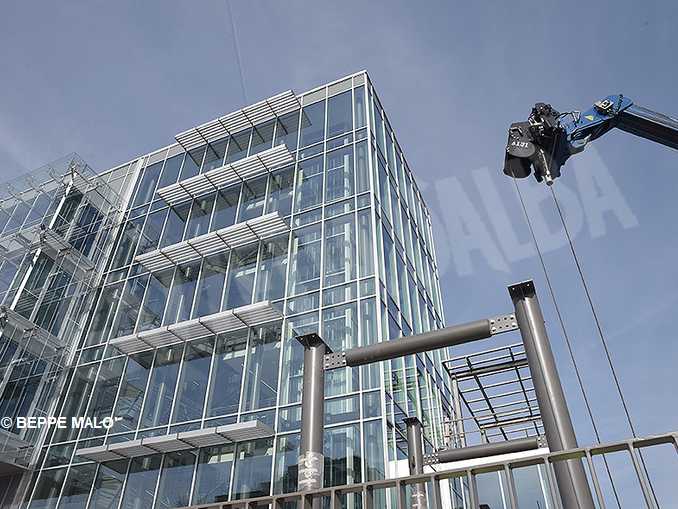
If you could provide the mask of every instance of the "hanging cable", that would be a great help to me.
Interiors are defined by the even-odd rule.
[[[564,320],[559,307],[543,256],[538,244],[524,201],[522,194],[518,185],[516,177],[512,176],[516,190],[531,236],[534,245],[545,277],[550,296],[554,306],[561,330],[563,334],[569,355],[585,405],[597,442],[601,444],[601,438],[583,382],[583,380],[576,361],[570,339],[565,326]],[[621,504],[606,457],[602,455],[607,475],[610,481],[611,486],[616,503],[619,509],[621,509]]]
[[[230,4],[230,0],[225,0],[226,4],[227,12],[231,26],[231,30],[234,50],[237,65],[239,73],[240,84],[245,106],[249,103],[247,96],[241,57],[236,28]]]
[[[603,346],[606,357],[629,427],[634,438],[638,436],[630,414],[626,399],[623,393],[620,381],[613,362],[607,341],[603,333],[601,324],[587,283],[568,228],[565,221],[564,216],[555,192],[553,186],[549,186],[553,200],[569,244],[570,250],[572,255],[589,304],[596,326],[599,337]],[[659,506],[658,500],[648,472],[642,452],[638,451],[655,503]]]

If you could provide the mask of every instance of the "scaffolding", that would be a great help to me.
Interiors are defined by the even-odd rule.
[[[0,185],[0,407],[3,416],[14,418],[18,416],[36,417],[49,415],[66,367],[70,362],[94,296],[94,290],[100,284],[105,262],[113,242],[112,232],[120,217],[122,202],[117,193],[84,162],[81,157],[73,153],[27,174]],[[0,432],[0,463],[16,468],[28,468],[41,437],[38,431],[14,427]]]

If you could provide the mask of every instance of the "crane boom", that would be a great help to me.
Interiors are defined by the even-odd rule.
[[[632,100],[622,95],[611,95],[597,102],[590,108],[582,113],[578,112],[570,112],[560,113],[547,103],[536,103],[526,122],[513,123],[509,128],[505,159],[504,173],[515,178],[525,178],[534,170],[535,178],[550,185],[560,176],[562,166],[571,155],[581,152],[587,144],[603,135],[615,127],[635,135],[678,150],[678,120],[671,117],[634,104]]]

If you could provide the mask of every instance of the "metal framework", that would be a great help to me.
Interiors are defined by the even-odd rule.
[[[524,437],[544,435],[544,431],[533,383],[523,343],[521,342],[452,358],[442,363],[457,389],[453,397],[458,397],[469,413],[468,418],[461,415],[454,416],[451,425],[454,443],[460,443],[470,435],[478,432],[482,441],[511,440]],[[475,429],[469,430],[466,424],[475,424]]]
[[[459,478],[467,486],[466,501],[468,507],[477,509],[479,498],[476,480],[477,476],[491,472],[503,472],[507,483],[507,501],[511,509],[519,509],[514,470],[541,465],[545,470],[550,497],[556,509],[567,509],[559,497],[556,479],[556,466],[575,460],[586,463],[593,484],[597,507],[604,508],[609,500],[605,498],[593,459],[612,453],[626,453],[634,468],[636,478],[629,477],[627,481],[641,491],[648,508],[659,509],[652,495],[648,478],[642,466],[639,452],[668,445],[673,447],[678,458],[678,431],[665,434],[632,439],[586,447],[580,447],[508,461],[489,463],[476,467],[453,469],[389,479],[255,498],[191,506],[183,509],[255,509],[263,507],[282,509],[289,503],[297,503],[300,508],[310,508],[314,501],[327,501],[330,509],[341,509],[343,496],[351,493],[362,494],[362,508],[367,509],[380,509],[375,506],[375,494],[379,492],[396,493],[396,509],[410,508],[407,492],[409,487],[425,483],[428,491],[428,508],[433,509],[446,509],[444,494],[448,490],[448,481]]]

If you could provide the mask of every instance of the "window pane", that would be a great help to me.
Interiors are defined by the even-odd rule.
[[[156,212],[149,214],[146,220],[137,252],[137,255],[151,251],[157,248],[159,242],[165,219],[167,215],[167,210],[161,210]]]
[[[358,255],[360,271],[360,278],[374,274],[374,257],[372,237],[372,227],[371,210],[367,209],[358,213],[358,243],[359,255]]]
[[[350,90],[329,98],[328,103],[328,128],[327,137],[329,138],[352,130],[352,104],[351,92]]]
[[[241,203],[238,218],[238,222],[245,221],[262,215],[264,207],[265,201],[267,183],[268,177],[263,177],[258,179],[244,183]]]
[[[159,162],[146,167],[142,177],[133,203],[131,208],[150,202],[154,193],[160,176],[160,172],[162,168],[162,162]]]
[[[124,357],[120,357],[103,362],[99,371],[89,407],[85,416],[89,417],[100,422],[104,417],[111,417],[119,383],[124,365]],[[92,436],[106,433],[105,429],[89,428],[81,433],[83,437]]]
[[[356,144],[356,185],[358,193],[369,190],[370,188],[369,163],[367,149],[367,143],[364,141]]]
[[[161,238],[160,247],[165,247],[182,241],[185,227],[191,205],[191,202],[187,202],[174,207],[170,207],[165,227]]]
[[[269,240],[262,241],[261,246],[261,259],[258,272],[256,285],[255,302],[266,300],[275,300],[283,297],[285,293],[285,279],[287,271],[287,266],[288,242],[289,236],[288,234]]]
[[[324,279],[325,285],[333,285],[348,281],[356,277],[356,271],[355,264],[356,260],[355,221],[353,213],[325,222],[325,272]]]
[[[301,140],[300,147],[304,147],[323,140],[324,136],[325,116],[325,102],[324,100],[303,108],[301,119]]]
[[[385,479],[384,454],[382,428],[382,420],[365,422],[364,427],[365,440],[366,468],[366,481]],[[380,393],[373,393],[378,395]]]
[[[104,287],[100,294],[96,310],[93,316],[86,342],[87,346],[98,344],[106,340],[110,331],[117,306],[123,287],[122,282],[114,285]]]
[[[297,491],[298,470],[298,459],[300,444],[300,438],[298,434],[292,435],[285,435],[278,438],[276,456],[274,493],[289,493]]]
[[[190,217],[184,239],[190,239],[208,232],[211,215],[215,200],[215,195],[211,195],[194,200],[191,209]]]
[[[321,257],[321,230],[319,224],[299,230],[296,230],[293,236],[292,247],[293,252],[292,261],[292,265],[290,273],[290,293],[291,295],[317,289],[319,288],[320,279]]]
[[[193,469],[196,458],[196,453],[192,451],[181,451],[167,454],[165,457],[154,508],[159,509],[170,509],[188,506],[190,502],[190,490],[193,473]]]
[[[202,173],[206,172],[219,167],[223,165],[228,142],[228,138],[208,144],[204,161],[202,167]]]
[[[252,134],[251,146],[249,152],[250,156],[271,148],[273,140],[273,132],[275,124],[273,120],[262,125],[254,126]]]
[[[64,488],[59,505],[59,509],[83,509],[85,508],[96,469],[96,465],[92,464],[75,466],[70,469]]]
[[[167,302],[173,274],[173,268],[156,273],[152,273],[149,278],[148,287],[141,310],[137,330],[140,331],[156,328],[161,326],[164,309]]]
[[[36,486],[30,507],[33,509],[52,509],[56,507],[58,498],[61,491],[66,473],[66,468],[54,470],[46,470],[42,472]]]
[[[231,252],[229,273],[228,275],[227,296],[225,302],[225,309],[231,309],[245,305],[251,304],[257,258],[258,245],[254,244],[236,249]]]
[[[180,180],[183,180],[197,175],[201,166],[206,148],[207,147],[203,146],[191,150],[185,155],[183,166],[182,165]]]
[[[183,345],[175,345],[163,348],[157,350],[155,361],[151,376],[143,414],[141,427],[144,428],[167,424],[169,420],[172,403]]]
[[[101,464],[98,471],[88,509],[110,509],[112,503],[115,505],[119,499],[128,464],[128,460],[120,460]]]
[[[330,201],[354,195],[353,146],[337,150],[327,154],[326,169],[326,201]]]
[[[208,380],[212,354],[214,347],[214,339],[212,337],[187,343],[184,354],[184,361],[180,380],[178,386],[173,418],[173,422],[181,422],[202,418],[206,387]]]
[[[210,394],[208,401],[208,417],[232,414],[238,411],[243,374],[247,339],[247,330],[218,336],[217,340]]]
[[[296,211],[302,211],[320,204],[322,200],[323,192],[323,157],[316,157],[299,163],[297,180],[296,203]]]
[[[148,276],[142,276],[140,277],[127,280],[125,289],[122,295],[112,330],[112,337],[119,337],[131,334],[134,332],[137,318],[147,284],[148,280]]]
[[[132,509],[149,508],[153,506],[153,497],[158,476],[161,459],[161,455],[154,455],[145,457],[132,459],[129,473],[125,488],[124,496],[121,504],[120,509]]]
[[[222,298],[227,267],[228,259],[225,253],[221,253],[204,259],[202,269],[199,280],[195,306],[193,312],[193,317],[202,317],[219,311]]]
[[[354,89],[355,113],[355,117],[356,129],[366,126],[365,111],[365,91],[363,85]]]
[[[200,452],[194,489],[193,504],[201,504],[228,501],[230,479],[234,456],[234,446],[230,444],[222,446],[202,448]]]
[[[277,397],[279,356],[280,348],[281,324],[265,326],[253,330],[250,339],[249,351],[245,376],[245,391],[242,411],[246,411],[269,407],[275,405]]]
[[[134,256],[137,244],[143,227],[144,218],[143,216],[127,222],[124,227],[118,243],[117,249],[111,265],[111,269],[119,268],[130,264]]]
[[[235,135],[230,138],[226,160],[227,164],[246,157],[249,144],[251,129],[247,129],[246,131]]]
[[[175,272],[174,278],[166,313],[162,324],[170,324],[189,319],[194,296],[200,264],[199,262],[186,265],[182,265],[178,266]]]
[[[279,118],[277,124],[275,145],[277,146],[283,144],[287,146],[290,151],[296,151],[299,125],[299,112],[297,111],[285,115]]]
[[[266,208],[266,213],[278,211],[280,215],[285,216],[289,215],[291,211],[293,187],[294,175],[294,168],[289,168],[276,172],[270,179],[270,187],[268,200],[268,204]]]
[[[231,187],[218,191],[212,223],[210,230],[213,231],[229,226],[233,225],[235,222],[241,187],[239,184],[239,186]]]
[[[270,491],[271,470],[273,443],[273,439],[263,439],[250,442],[241,443],[237,445],[237,449],[235,469],[233,485],[233,499],[241,499],[269,495]]]
[[[153,358],[153,351],[148,351],[135,355],[129,356],[125,374],[121,382],[120,392],[114,413],[115,418],[120,416],[121,420],[116,422],[111,432],[113,433],[136,430],[139,419],[149,374]]]
[[[361,482],[362,478],[361,472],[360,435],[358,424],[336,428],[326,429],[324,443],[325,466],[324,471],[324,486],[334,486],[357,483]]]
[[[179,153],[178,155],[168,158],[165,162],[161,177],[158,185],[158,189],[159,189],[172,184],[176,182],[179,174],[184,155]]]

